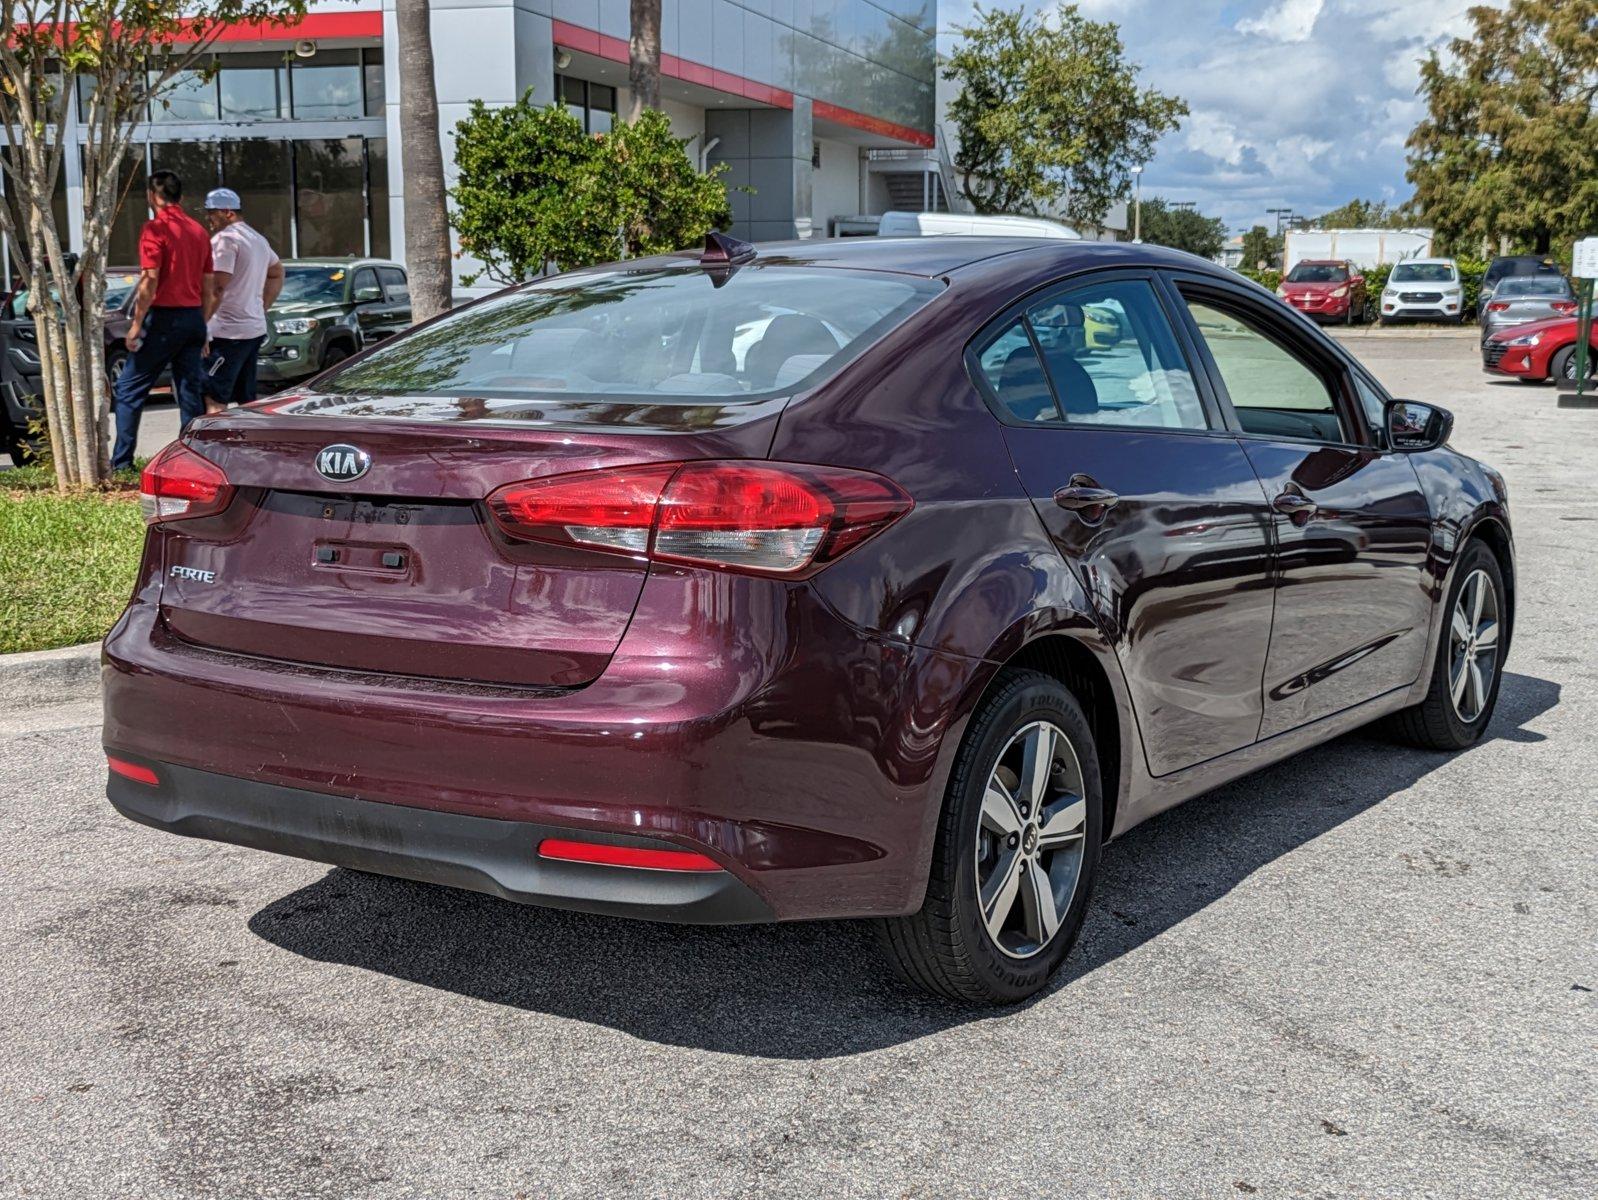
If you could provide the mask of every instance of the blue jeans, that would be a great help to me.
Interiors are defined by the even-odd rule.
[[[204,361],[205,381],[206,389],[212,400],[225,406],[230,403],[245,404],[255,401],[257,389],[257,361],[259,349],[266,339],[262,337],[242,339],[211,338],[210,353]]]
[[[183,429],[204,410],[202,354],[207,335],[201,308],[151,307],[143,323],[144,340],[139,348],[131,353],[113,387],[113,408],[117,432],[111,463],[113,469],[132,468],[142,408],[161,373],[170,366]]]

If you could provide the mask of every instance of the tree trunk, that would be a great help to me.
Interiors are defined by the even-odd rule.
[[[428,0],[396,0],[405,248],[414,320],[421,322],[451,307],[452,272],[449,233]]]
[[[630,0],[629,83],[631,100],[627,120],[631,123],[636,122],[646,108],[660,108],[660,79],[662,0]]]

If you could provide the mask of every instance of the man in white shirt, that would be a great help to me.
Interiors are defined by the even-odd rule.
[[[242,404],[255,400],[257,355],[267,335],[267,314],[284,284],[282,263],[265,238],[241,219],[241,199],[233,189],[217,188],[207,194],[204,205],[206,221],[212,233],[215,287],[205,309],[209,345],[205,360],[206,413],[223,412],[230,401]]]

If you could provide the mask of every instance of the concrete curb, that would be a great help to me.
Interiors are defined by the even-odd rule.
[[[9,707],[59,703],[92,699],[98,695],[100,686],[100,642],[94,642],[48,650],[0,655],[0,700]]]
[[[1392,339],[1468,339],[1479,342],[1481,335],[1480,328],[1474,324],[1444,327],[1410,326],[1396,326],[1384,327],[1369,324],[1357,326],[1327,326],[1326,331],[1334,337],[1358,339],[1367,338]]]

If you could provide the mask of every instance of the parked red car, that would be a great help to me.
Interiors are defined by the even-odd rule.
[[[1481,345],[1484,371],[1534,381],[1575,380],[1578,322],[1575,317],[1561,317],[1528,323],[1503,330],[1488,337]],[[1588,377],[1598,377],[1598,322],[1595,322],[1590,336],[1591,349],[1587,362]]]
[[[1322,321],[1340,321],[1351,325],[1363,320],[1366,296],[1365,281],[1351,262],[1344,260],[1305,260],[1296,263],[1281,282],[1277,294],[1292,307],[1310,317]]]

